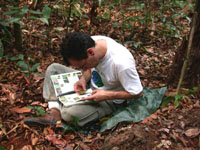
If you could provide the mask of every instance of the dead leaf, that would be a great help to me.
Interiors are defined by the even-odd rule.
[[[83,142],[79,142],[80,149],[81,148],[84,150],[90,150],[90,147],[89,147],[85,144]]]
[[[16,94],[11,92],[9,94],[9,100],[11,105],[14,104],[16,98]]]
[[[30,82],[28,78],[26,77],[24,77],[24,78],[28,85],[29,83],[30,85]]]
[[[157,119],[158,117],[156,113],[153,114],[149,116],[153,119]]]
[[[200,133],[200,129],[196,128],[191,128],[193,129],[188,129],[185,133],[186,136],[192,138],[193,138],[199,135]]]
[[[18,113],[26,113],[31,112],[31,109],[26,107],[18,108],[20,107],[14,107],[9,110],[14,111]]]
[[[33,106],[43,106],[43,104],[41,102],[37,101],[33,102],[30,104]]]
[[[141,74],[139,75],[145,76],[145,71],[142,69],[141,68],[138,72]]]
[[[171,131],[167,128],[163,128],[159,129],[159,131],[169,133]]]
[[[31,142],[33,146],[37,144],[35,143],[37,143],[39,139],[37,137],[36,138],[34,134],[31,134]]]
[[[50,142],[54,144],[52,145],[58,145],[62,147],[65,147],[66,143],[66,141],[59,139],[56,137],[56,134],[52,135],[47,135],[45,138]]]
[[[30,145],[26,145],[20,150],[32,150],[32,146]]]
[[[55,134],[53,130],[51,128],[47,127],[47,129],[50,135],[51,135]]]
[[[90,20],[88,20],[87,22],[86,20],[87,25],[90,25]]]

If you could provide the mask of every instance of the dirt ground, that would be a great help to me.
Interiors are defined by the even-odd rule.
[[[175,109],[170,110],[164,109],[158,112],[159,117],[157,116],[152,116],[153,118],[152,120],[144,124],[144,123],[133,124],[115,131],[106,138],[104,146],[103,146],[105,150],[109,149],[112,150],[158,150],[162,149],[179,150],[187,149],[188,150],[196,150],[200,149],[200,135],[199,137],[200,129],[200,111],[199,107],[197,108],[185,109],[176,111]],[[166,111],[170,111],[167,114]],[[169,107],[169,109],[173,107]]]

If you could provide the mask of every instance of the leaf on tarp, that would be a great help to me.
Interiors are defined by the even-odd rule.
[[[12,107],[14,108],[9,109],[18,113],[24,113],[31,112],[31,109],[26,107],[18,108],[20,107]]]
[[[112,118],[103,123],[102,123],[100,132],[101,131],[102,132],[106,130],[110,129],[115,126],[120,122],[126,121],[131,122],[131,121],[136,122],[142,121],[143,120],[150,115],[156,111],[159,107],[161,103],[164,96],[165,92],[167,88],[165,87],[163,87],[159,89],[153,89],[149,87],[145,87],[143,91],[143,96],[140,98],[133,100],[128,100],[128,106],[124,108],[122,108],[114,113]]]

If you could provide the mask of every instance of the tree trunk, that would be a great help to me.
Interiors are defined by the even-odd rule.
[[[16,47],[17,51],[22,51],[22,46],[23,42],[22,35],[21,25],[18,23],[13,23],[13,28],[14,32],[13,36],[14,36],[15,41],[14,45],[15,43],[15,49]],[[17,1],[15,1],[14,6],[15,7],[19,7],[20,3]]]
[[[21,29],[20,24],[16,23],[13,23],[14,27],[14,33],[15,43],[15,47],[17,50],[18,51],[22,51],[22,33]]]
[[[195,10],[198,14],[197,20],[195,26],[195,30],[193,38],[192,46],[189,59],[183,80],[182,87],[193,88],[191,87],[198,86],[200,83],[200,1],[197,1],[196,4],[196,10]],[[182,42],[182,44],[178,50],[175,55],[174,60],[169,78],[169,84],[172,85],[176,85],[179,79],[181,71],[182,66],[184,61],[186,57],[186,53],[188,45],[188,37],[186,37]]]

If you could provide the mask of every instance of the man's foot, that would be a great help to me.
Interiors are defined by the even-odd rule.
[[[44,116],[40,117],[29,117],[24,119],[24,124],[26,124],[30,126],[39,125],[51,125],[56,124],[57,121],[61,120],[61,116],[60,112],[57,108],[53,108],[49,110]]]

